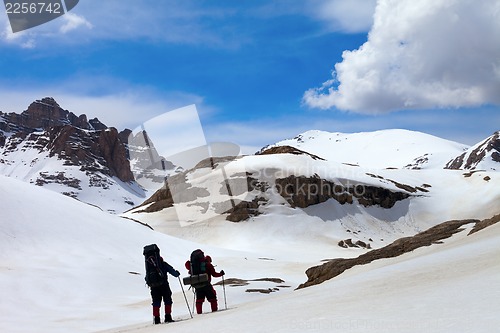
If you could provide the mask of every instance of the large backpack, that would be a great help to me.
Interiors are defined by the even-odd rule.
[[[206,272],[206,263],[205,256],[202,250],[198,249],[191,253],[190,260],[190,276],[183,279],[183,283],[186,285],[190,285],[194,288],[200,288],[204,287],[208,285],[208,275]]]
[[[201,249],[197,249],[192,252],[190,258],[190,265],[191,269],[190,271],[191,275],[196,275],[204,273],[206,273],[206,263],[205,256],[202,250]]]
[[[145,278],[146,282],[149,287],[158,287],[162,285],[166,282],[166,278],[164,273],[161,267],[162,261],[160,257],[160,250],[156,244],[152,244],[144,247],[143,253],[145,258],[145,267],[146,273]]]

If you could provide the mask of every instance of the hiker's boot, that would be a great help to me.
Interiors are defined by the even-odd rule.
[[[173,322],[175,320],[173,320],[171,315],[172,309],[172,304],[169,304],[165,303],[165,323]]]
[[[153,310],[154,322],[155,325],[161,323],[160,312],[160,307],[158,306],[153,306]]]
[[[213,313],[214,312],[218,310],[218,303],[216,299],[215,300],[211,300],[209,301],[211,305],[211,309]]]
[[[203,302],[203,300],[197,300],[196,303],[196,308],[197,314],[202,314]]]

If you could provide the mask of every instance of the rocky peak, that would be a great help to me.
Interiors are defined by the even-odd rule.
[[[46,98],[32,102],[26,110],[20,114],[12,113],[2,115],[5,121],[11,124],[12,128],[17,129],[17,131],[30,132],[37,130],[45,130],[55,126],[61,126],[68,125],[87,130],[100,130],[108,128],[96,118],[88,121],[87,116],[84,114],[77,116],[73,113],[63,109],[52,97],[44,97]]]
[[[473,170],[479,167],[481,163],[494,162],[500,163],[500,131],[497,131],[491,136],[478,144],[477,144],[466,151],[459,156],[452,160],[446,165],[445,169],[466,169]]]
[[[95,128],[89,123],[85,114],[78,116],[66,110],[62,109],[58,103],[51,97],[46,97],[40,100],[37,100],[30,104],[27,110],[20,115],[24,118],[24,126],[31,128],[39,128],[46,129],[54,126],[71,125],[83,129],[90,130]],[[98,125],[103,125],[98,121],[92,121]]]

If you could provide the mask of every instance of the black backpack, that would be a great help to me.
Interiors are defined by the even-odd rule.
[[[160,255],[160,250],[156,244],[152,244],[144,247],[143,253],[145,258],[145,267],[146,273],[145,277],[146,283],[149,287],[158,287],[162,285],[166,282],[166,278],[164,273],[161,268],[162,262]]]
[[[206,272],[206,263],[205,256],[202,250],[198,249],[193,251],[190,258],[190,276],[183,279],[184,285],[190,285],[194,288],[203,288],[209,284],[208,279],[208,275]]]
[[[206,265],[205,256],[202,250],[201,249],[197,249],[192,252],[190,258],[190,263],[191,269],[190,271],[191,275],[197,275],[201,274],[206,273]]]

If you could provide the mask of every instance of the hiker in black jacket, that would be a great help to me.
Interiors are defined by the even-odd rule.
[[[169,285],[167,273],[175,277],[180,275],[179,271],[175,270],[171,265],[164,261],[162,257],[159,254],[160,251],[156,244],[151,244],[147,250],[148,245],[144,248],[144,252],[146,263],[146,282],[150,288],[152,300],[154,324],[161,324],[160,313],[161,303],[164,302],[165,306],[165,322],[174,322],[171,315],[173,302],[172,299],[172,292]]]

